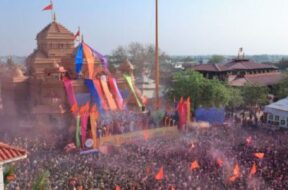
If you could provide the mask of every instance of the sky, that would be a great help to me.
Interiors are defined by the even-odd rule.
[[[282,0],[169,0],[159,0],[159,45],[162,51],[170,55],[206,55],[211,54],[236,55],[239,47],[243,47],[246,54],[288,54],[288,0]],[[145,44],[154,44],[155,26],[155,0],[53,0],[54,4],[57,20],[72,32],[76,33],[78,25],[83,33],[85,42],[104,54],[109,54],[120,45],[125,46],[132,42],[139,42]],[[39,31],[51,22],[50,12],[41,11],[43,7],[49,4],[49,0],[0,0],[0,56],[7,55],[13,55],[28,56],[36,47],[35,37]]]

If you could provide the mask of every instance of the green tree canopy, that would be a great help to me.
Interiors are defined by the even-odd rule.
[[[225,57],[221,55],[214,55],[209,59],[208,63],[213,64],[222,63],[225,59]]]
[[[267,103],[268,101],[267,96],[268,98],[268,88],[264,86],[250,85],[245,85],[245,86],[241,88],[241,93],[243,97],[243,99],[245,103],[245,105],[250,106],[263,105]]]
[[[218,80],[210,80],[203,77],[200,73],[190,70],[185,71],[180,71],[176,73],[173,77],[173,82],[167,90],[167,96],[172,100],[174,97],[178,99],[181,97],[185,98],[189,96],[191,97],[193,107],[195,109],[200,106],[208,107],[213,106],[218,106],[216,107],[228,105],[231,100],[231,95],[230,88],[225,85],[225,84]]]

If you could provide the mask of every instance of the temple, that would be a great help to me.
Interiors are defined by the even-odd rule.
[[[258,85],[263,86],[270,86],[279,83],[283,78],[283,74],[279,71],[277,67],[271,65],[259,63],[254,62],[244,57],[245,55],[238,57],[227,63],[223,64],[201,64],[193,66],[191,68],[203,74],[203,76],[209,79],[213,79],[215,78],[224,81],[228,82],[229,85],[234,86],[243,86],[246,84]]]

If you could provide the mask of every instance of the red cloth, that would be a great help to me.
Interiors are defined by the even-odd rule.
[[[43,8],[42,11],[51,10],[53,9],[53,4],[49,4],[49,5]]]

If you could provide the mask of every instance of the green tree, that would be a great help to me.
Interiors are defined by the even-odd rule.
[[[281,82],[277,84],[272,86],[271,88],[271,92],[277,99],[281,99],[287,97],[288,95],[288,73],[285,73],[285,77]]]
[[[225,57],[221,55],[214,55],[209,59],[208,63],[213,64],[222,63],[225,59]]]
[[[243,97],[243,99],[245,103],[248,107],[251,106],[263,105],[267,103],[268,101],[268,88],[264,86],[250,85],[245,85],[245,86],[241,88],[241,93]]]
[[[194,110],[200,106],[208,107],[215,106],[218,106],[216,107],[228,105],[231,99],[231,94],[230,89],[223,83],[218,80],[210,80],[203,77],[200,73],[190,70],[180,71],[176,73],[173,77],[173,81],[167,90],[167,96],[172,100],[174,97],[178,99],[181,97],[185,98],[189,96],[191,97],[193,108],[194,106]]]
[[[135,75],[140,74],[141,74],[143,70],[147,70],[152,71],[154,70],[155,54],[155,47],[152,45],[144,45],[140,43],[136,42],[132,42],[134,43],[130,43],[127,47],[120,46],[113,51],[111,56],[110,57],[110,63],[120,64],[124,62],[128,58],[135,67]],[[166,72],[167,74],[167,68],[170,69],[169,64],[170,57],[160,50],[159,51],[159,61],[161,66],[160,67],[160,72],[164,73]],[[154,76],[154,73],[150,73],[153,74]]]

